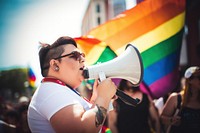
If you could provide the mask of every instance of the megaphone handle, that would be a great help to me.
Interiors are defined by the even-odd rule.
[[[103,72],[99,72],[98,76],[99,74],[99,78],[100,82],[106,79],[105,73]],[[115,109],[114,108],[112,102],[110,102],[108,111],[111,110]]]
[[[117,90],[116,95],[124,102],[127,104],[134,106],[136,106],[138,104],[139,100],[140,99],[134,99],[128,95],[126,94],[122,91],[118,89]],[[99,72],[99,77],[100,81],[102,81],[106,79],[106,77],[104,72]]]
[[[102,81],[106,79],[105,73],[101,71],[100,73],[99,71],[99,77],[100,81]]]

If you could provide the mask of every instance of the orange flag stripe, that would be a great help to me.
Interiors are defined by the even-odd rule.
[[[184,2],[179,2],[175,7],[174,5],[174,1],[172,0],[149,1],[147,0],[145,4],[142,3],[136,6],[136,7],[126,11],[118,16],[114,19],[90,31],[88,35],[90,35],[94,36],[100,40],[104,41],[110,44],[113,44],[109,47],[115,51],[122,46],[140,36],[150,31],[166,21],[170,19],[183,12],[185,8]],[[156,21],[152,22],[152,18],[156,18]],[[165,16],[162,15],[165,14]]]
[[[136,46],[140,52],[141,53],[152,47],[165,40],[169,38],[174,35],[182,29],[184,25],[185,13],[186,12],[184,12],[179,15],[178,15],[172,19],[171,19],[168,21],[167,21],[151,31],[145,34],[140,36],[134,40],[131,41],[133,42],[127,42],[132,44]],[[119,54],[122,52],[120,51],[124,51],[125,47],[126,46],[124,46],[115,51],[118,55]]]

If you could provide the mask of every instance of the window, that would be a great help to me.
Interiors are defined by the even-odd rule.
[[[101,23],[101,18],[99,17],[98,16],[97,21],[98,25],[102,24]]]
[[[98,3],[96,6],[96,12],[99,13],[100,13],[100,5]]]

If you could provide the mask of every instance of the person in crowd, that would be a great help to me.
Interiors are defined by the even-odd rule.
[[[0,106],[0,110],[1,114],[0,119],[0,133],[17,133],[17,128],[19,125],[19,121],[18,123],[19,117],[19,116],[18,112],[15,107],[14,105],[15,104],[10,101],[3,101],[5,100],[1,101]]]
[[[141,91],[139,87],[135,87],[129,81],[122,79],[119,85],[119,90],[121,90],[131,97],[136,99],[136,98],[140,99],[140,101],[137,106],[131,106],[125,103],[119,98],[115,100],[114,99],[113,107],[114,105],[114,110],[109,112],[108,123],[110,130],[111,128],[112,133],[150,133],[154,131],[157,133],[160,133],[161,128],[160,127],[159,115],[154,103],[150,97]]]
[[[24,100],[20,98],[18,102],[8,101],[0,103],[0,110],[1,114],[0,121],[0,133],[31,133],[31,131],[29,129],[27,119],[27,113],[28,107],[29,101],[28,103],[28,98],[27,98]]]
[[[29,103],[26,99],[24,102],[22,99],[17,108],[17,110],[19,114],[19,125],[17,129],[18,129],[18,132],[23,133],[31,133],[31,132],[28,126],[27,115],[28,107]]]
[[[185,72],[184,76],[185,78],[184,87],[180,93],[172,93],[167,100],[163,108],[163,110],[160,116],[161,120],[162,123],[165,128],[165,132],[169,133],[199,133],[200,131],[200,67],[196,66],[193,66],[188,68]]]
[[[95,81],[93,88],[93,93],[89,102],[80,96],[76,89],[81,83],[84,79],[83,75],[83,71],[85,66],[84,61],[85,63],[84,53],[80,52],[74,39],[68,36],[64,36],[59,38],[51,45],[42,43],[42,47],[39,52],[40,65],[41,69],[41,73],[44,78],[42,79],[41,83],[33,95],[28,109],[28,122],[31,132],[46,133],[64,133],[68,132],[73,133],[96,133],[100,131],[103,124],[105,120],[110,101],[115,95],[117,87],[112,80],[108,78],[99,83],[100,82]]]

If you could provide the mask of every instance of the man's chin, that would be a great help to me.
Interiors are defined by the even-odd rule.
[[[80,78],[81,83],[84,79],[84,77],[82,75]]]
[[[81,78],[79,81],[82,83],[84,80],[84,78]]]

